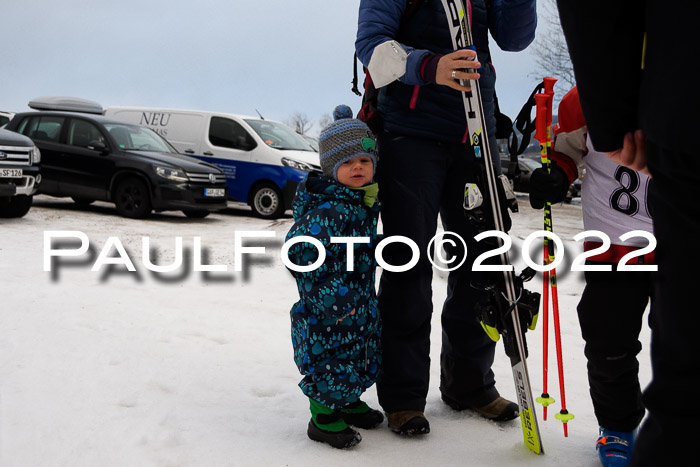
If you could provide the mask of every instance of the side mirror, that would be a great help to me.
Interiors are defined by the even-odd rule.
[[[103,142],[97,141],[93,141],[88,144],[87,148],[98,152],[103,155],[108,153],[108,149],[105,143]]]

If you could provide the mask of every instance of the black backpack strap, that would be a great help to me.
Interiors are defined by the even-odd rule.
[[[354,93],[358,96],[362,96],[362,92],[359,91],[358,84],[357,64],[358,60],[356,52],[354,55],[353,66],[353,77],[352,84],[353,86],[351,90]]]
[[[509,148],[511,151],[516,150],[518,154],[522,154],[529,144],[531,135],[535,130],[536,124],[532,117],[532,110],[535,106],[535,94],[541,93],[545,87],[540,82],[535,88],[516,118],[515,127],[522,135],[522,140],[519,147],[517,147],[517,141],[513,144],[513,148]]]
[[[519,173],[519,169],[517,160],[518,154],[513,148],[517,146],[517,136],[513,128],[513,123],[511,119],[500,111],[496,92],[494,89],[494,104],[496,123],[496,139],[508,139],[508,152],[510,156],[510,162],[506,174],[509,178],[513,178]]]

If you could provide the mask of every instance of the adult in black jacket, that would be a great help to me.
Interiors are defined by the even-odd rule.
[[[700,120],[697,105],[700,101],[700,88],[697,83],[698,69],[692,47],[696,41],[700,2],[685,0],[628,0],[612,2],[605,0],[558,0],[561,19],[575,71],[581,102],[591,139],[596,150],[608,153],[611,158],[634,169],[646,169],[652,176],[649,201],[657,242],[656,255],[658,271],[652,315],[652,382],[643,394],[648,416],[636,440],[631,466],[686,465],[695,435],[694,422],[691,416],[698,392],[695,380],[700,369],[700,354],[696,344],[700,318],[694,294],[697,284],[695,269],[700,262],[700,253],[696,245],[700,227],[700,205],[695,198],[700,181],[700,156],[694,154]]]
[[[418,264],[406,272],[383,271],[379,291],[379,307],[384,327],[383,338],[384,363],[378,382],[378,400],[388,415],[389,427],[400,434],[424,434],[430,430],[423,413],[429,386],[432,303],[432,267],[427,257],[429,242],[436,232],[438,213],[446,231],[454,232],[467,241],[468,257],[462,267],[449,274],[447,296],[442,312],[441,391],[443,400],[456,409],[474,409],[488,418],[505,421],[517,416],[519,406],[499,396],[491,369],[496,345],[484,334],[473,306],[483,292],[472,286],[476,280],[470,269],[480,247],[472,240],[477,231],[465,219],[462,203],[465,183],[472,175],[474,156],[467,139],[466,118],[458,79],[480,79],[489,135],[495,135],[494,100],[495,73],[490,64],[488,31],[502,49],[514,51],[524,49],[534,38],[536,19],[534,0],[490,0],[488,10],[484,0],[471,0],[472,27],[480,70],[478,74],[463,71],[465,57],[474,55],[471,50],[454,51],[442,0],[425,0],[405,19],[407,0],[362,0],[360,5],[356,51],[363,64],[368,65],[377,46],[390,40],[396,40],[407,54],[405,75],[380,90],[378,109],[384,123],[384,130],[377,135],[379,161],[377,175],[382,191],[382,220],[385,236],[407,236],[419,246],[421,258]],[[391,245],[384,250],[384,260],[393,265],[406,265],[412,256],[407,247]],[[464,254],[458,247],[447,252],[458,257]]]

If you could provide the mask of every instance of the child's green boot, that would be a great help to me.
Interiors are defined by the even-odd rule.
[[[340,411],[336,411],[309,398],[312,417],[308,425],[307,434],[310,439],[325,443],[335,448],[342,449],[350,448],[358,444],[362,438],[358,432],[348,426],[341,416]]]

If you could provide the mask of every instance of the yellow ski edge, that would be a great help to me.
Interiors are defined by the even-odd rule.
[[[520,412],[520,415],[525,445],[533,452],[539,455],[544,454],[544,450],[543,450],[532,420],[534,420],[534,415],[532,409],[529,408]]]

